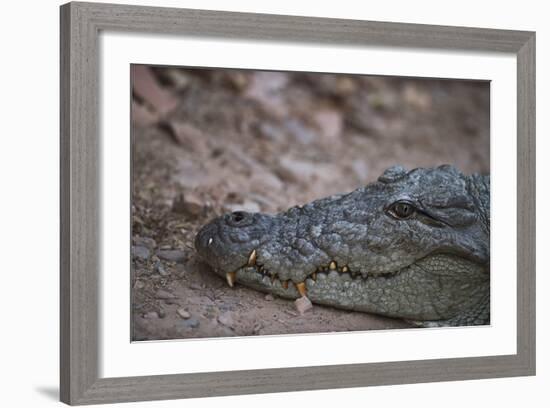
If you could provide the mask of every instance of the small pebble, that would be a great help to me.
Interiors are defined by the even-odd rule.
[[[226,326],[231,327],[234,323],[231,313],[227,312],[224,313],[217,317],[218,322]]]
[[[271,294],[266,294],[264,297],[265,300],[268,301],[272,301],[274,300],[274,296]]]
[[[165,290],[161,289],[159,289],[156,293],[156,295],[155,295],[157,299],[174,299],[175,297],[173,294]]]
[[[199,196],[189,192],[185,194],[180,194],[174,201],[172,206],[172,210],[177,213],[185,214],[191,216],[197,216],[201,214],[204,210],[204,205],[203,201]]]
[[[147,260],[150,256],[150,252],[148,248],[143,246],[132,246],[132,254],[134,258],[138,258],[140,259]]]
[[[158,273],[162,276],[169,276],[170,274],[164,267],[162,263],[160,261],[155,264],[155,268],[157,272]]]
[[[181,318],[185,319],[189,319],[191,316],[191,314],[183,308],[179,308],[177,311],[177,313]]]
[[[138,236],[134,238],[134,242],[136,246],[146,247],[147,248],[151,250],[155,248],[157,244],[156,245],[156,241],[152,238]]]
[[[182,323],[184,327],[192,328],[196,328],[200,326],[200,324],[199,320],[195,317],[191,317],[191,318],[185,320],[184,319]]]
[[[313,307],[311,302],[307,297],[303,296],[295,300],[295,306],[299,313],[302,315]]]
[[[137,280],[134,285],[135,290],[136,289],[140,289],[144,288],[145,285],[143,281]]]
[[[140,268],[142,267],[137,267],[136,270],[136,275],[140,277],[149,277],[154,271],[154,269],[153,268],[146,265],[143,265],[146,267]]]
[[[161,259],[165,261],[172,262],[180,263],[184,261],[185,261],[186,257],[185,252],[184,252],[180,250],[175,250],[171,249],[173,250],[161,250],[157,251],[156,255]]]
[[[258,212],[262,211],[259,205],[259,204],[255,202],[250,200],[247,200],[242,203],[238,204],[228,204],[224,205],[224,208],[228,211],[234,212],[235,211]]]
[[[147,319],[158,319],[159,317],[158,313],[154,311],[149,312],[145,313],[143,317]]]

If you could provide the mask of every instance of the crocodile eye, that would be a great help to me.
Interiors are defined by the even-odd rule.
[[[400,219],[406,219],[410,217],[414,214],[416,210],[414,206],[408,202],[398,201],[390,206],[388,210],[390,214],[395,218]]]

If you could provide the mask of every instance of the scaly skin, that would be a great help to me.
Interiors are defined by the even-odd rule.
[[[398,165],[386,170],[377,181],[350,193],[321,199],[276,215],[257,213],[235,212],[216,218],[198,232],[195,243],[199,256],[232,286],[235,282],[287,298],[306,296],[313,302],[344,309],[368,312],[410,320],[424,326],[469,325],[488,324],[490,315],[489,303],[490,227],[489,176],[465,176],[452,166],[407,171]]]

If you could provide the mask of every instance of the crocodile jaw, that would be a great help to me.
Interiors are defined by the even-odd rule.
[[[310,275],[302,282],[282,281],[262,271],[256,264],[245,266],[231,273],[232,285],[238,283],[266,293],[271,293],[283,298],[295,299],[305,295],[314,303],[355,311],[374,313],[399,318],[432,323],[452,320],[464,325],[488,324],[488,295],[489,276],[483,265],[478,265],[466,259],[447,254],[434,254],[391,274],[352,274],[347,271],[342,273],[343,267],[334,269],[322,267],[315,273]],[[461,316],[462,310],[470,313],[468,318]],[[223,277],[225,272],[217,270],[218,274]]]

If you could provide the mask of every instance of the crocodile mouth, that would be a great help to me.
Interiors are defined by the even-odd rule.
[[[338,263],[334,260],[319,266],[312,272],[297,278],[288,278],[288,274],[279,273],[266,268],[256,250],[252,250],[242,265],[229,273],[220,268],[213,267],[213,271],[218,275],[225,278],[229,286],[234,287],[236,283],[265,293],[269,293],[287,299],[307,298],[313,303],[347,310],[364,312],[417,322],[436,322],[460,316],[462,310],[470,308],[487,301],[486,293],[489,283],[489,274],[485,271],[485,267],[461,256],[441,252],[429,254],[396,270],[387,272],[371,272],[353,270],[347,265]],[[475,324],[485,324],[489,317],[487,308],[479,311],[488,314],[484,317],[473,316]],[[457,324],[462,325],[462,320],[457,320]]]
[[[347,265],[339,265],[336,260],[332,260],[327,264],[319,265],[314,271],[306,275],[302,281],[296,282],[290,279],[281,279],[277,273],[269,270],[262,264],[258,258],[255,248],[249,255],[247,263],[236,270],[225,274],[226,281],[231,288],[239,279],[247,283],[252,283],[250,278],[255,274],[257,276],[252,281],[258,282],[259,279],[264,287],[265,286],[274,288],[279,287],[286,291],[293,286],[300,296],[307,296],[307,283],[312,284],[316,284],[320,281],[340,279],[346,281],[366,282],[370,279],[383,277],[384,278],[391,278],[397,276],[403,269],[399,269],[391,272],[382,272],[378,273],[353,270]]]

